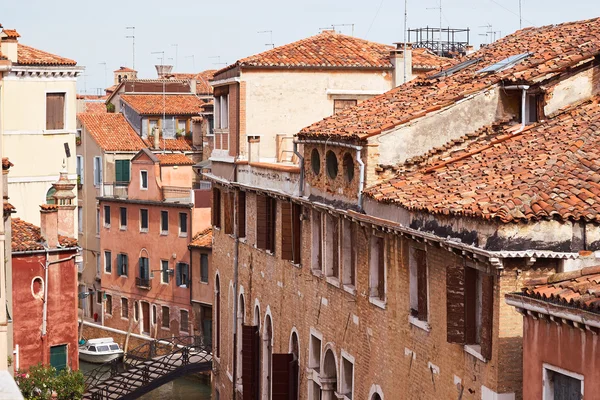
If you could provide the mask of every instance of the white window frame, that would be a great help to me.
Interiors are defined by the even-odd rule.
[[[105,250],[104,253],[104,273],[107,274],[112,274],[112,252],[110,251]],[[107,267],[109,266],[110,263],[110,271],[108,271]],[[107,261],[108,259],[108,263]]]
[[[100,235],[101,216],[101,213],[99,208],[96,208],[96,237],[99,237]]]
[[[164,272],[163,274],[164,269],[164,265],[166,262],[166,268],[168,271],[169,267],[169,261],[167,260],[160,260],[160,278],[161,284],[169,284],[169,282],[165,282],[163,278],[164,278]]]
[[[160,222],[160,235],[168,235],[170,226],[169,221],[169,211],[167,210],[161,210],[160,219],[159,224]],[[163,212],[166,212],[167,218],[167,230],[163,230],[163,225],[162,220]]]
[[[140,232],[145,233],[147,233],[149,230],[149,209],[144,208],[140,208],[139,212],[140,212],[139,224]],[[146,211],[146,217],[147,215],[146,221],[146,225],[147,225],[144,229],[142,226],[142,212],[145,211]]]
[[[79,182],[82,186],[84,183],[84,159],[82,155],[78,155],[76,156],[77,162],[77,174],[79,177]]]
[[[69,101],[68,97],[68,93],[65,91],[54,91],[50,90],[45,92],[44,113],[44,128],[43,132],[48,134],[55,133],[61,133],[67,130],[67,115],[68,101]],[[63,129],[54,129],[52,130],[46,129],[47,125],[46,126],[47,116],[47,94],[64,94],[63,115]]]
[[[119,210],[119,224],[120,230],[126,230],[128,225],[128,211],[127,207],[120,207]],[[126,222],[123,225],[122,210],[122,209],[126,209],[125,214],[126,217],[124,222]]]
[[[340,394],[344,396],[344,399],[351,400],[349,399],[354,399],[354,393],[355,371],[355,358],[343,349],[341,350],[340,365]],[[345,380],[345,374],[344,361],[345,361],[352,365],[352,381],[348,392],[344,386],[348,384]]]
[[[148,171],[146,170],[140,170],[140,190],[148,190]],[[143,176],[145,175],[146,177],[146,184],[144,187],[144,181]]]
[[[187,237],[189,228],[188,230],[189,219],[187,213],[181,213],[180,211],[179,216],[178,226],[179,230],[179,237]],[[185,215],[186,217],[186,231],[182,233],[181,215]]]
[[[103,173],[102,158],[98,156],[94,156],[94,186],[97,187],[101,186],[103,182]]]
[[[584,398],[584,376],[547,363],[543,363],[542,377],[543,389],[543,400],[554,400],[554,389],[551,383],[551,378],[549,372],[557,373],[571,377],[580,381],[581,398]]]
[[[385,308],[387,297],[387,271],[386,242],[385,237],[376,234],[372,234],[369,240],[370,251],[369,252],[369,301],[373,304],[381,308]],[[378,290],[379,280],[379,249],[374,249],[378,240],[383,240],[383,258],[384,262],[383,271],[383,283],[384,287],[383,289],[384,295],[383,299],[378,296],[371,293],[375,286]],[[373,272],[374,268],[377,272],[377,277],[375,280],[374,277]]]
[[[111,226],[112,219],[111,210],[111,206],[108,205],[104,205],[102,210],[103,212],[103,226],[106,228],[110,228]],[[106,213],[108,207],[109,217],[110,220],[108,224],[106,221]]]
[[[414,325],[424,330],[429,331],[430,329],[429,323],[430,311],[430,295],[429,290],[430,286],[429,281],[429,264],[426,262],[427,290],[428,314],[425,321],[411,315],[410,310],[414,308],[415,304],[418,309],[418,276],[417,265],[414,258],[414,250],[422,250],[427,254],[426,248],[415,246],[410,246],[409,249],[409,322]]]
[[[83,208],[82,206],[78,206],[78,233],[83,233]]]

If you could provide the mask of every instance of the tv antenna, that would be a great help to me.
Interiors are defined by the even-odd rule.
[[[407,48],[407,30],[408,32],[407,23],[408,19],[407,14],[407,8],[408,0],[405,0],[404,3],[404,55],[406,55]],[[404,60],[403,64],[404,63],[403,67],[404,71],[404,76],[403,83],[407,83],[407,67],[406,56],[403,57]]]
[[[493,43],[494,32],[492,28],[492,25],[488,23],[488,24],[481,26],[478,27],[482,28],[486,28],[488,29],[485,33],[481,34],[478,35],[481,36],[485,36],[486,38],[486,44],[488,44],[487,42],[487,38],[491,39],[490,40],[490,44]]]
[[[155,52],[151,52],[151,54],[156,55],[156,54],[160,54],[161,56],[156,58],[160,59],[161,63],[162,66],[164,62],[164,51],[157,51]]]
[[[522,0],[519,0],[519,24],[521,30],[522,28]]]
[[[213,65],[227,65],[227,63],[225,62],[220,62],[220,57],[219,55],[217,56],[211,56],[207,58],[213,59],[217,58],[217,62],[213,63]]]
[[[132,30],[132,34],[130,35],[126,35],[126,38],[131,38],[132,40],[132,69],[135,70],[135,27],[133,26],[129,26],[131,27],[126,27],[127,30]]]
[[[171,46],[175,47],[175,59],[173,72],[174,71],[177,69],[178,59],[178,44],[172,44]]]
[[[270,42],[265,44],[265,46],[271,46],[271,48],[274,48],[275,46],[273,42],[273,31],[271,30],[265,30],[261,31],[257,31],[258,35],[259,34],[269,33],[270,35]]]
[[[443,17],[442,8],[442,0],[439,0],[439,6],[437,7],[426,8],[429,10],[439,10],[439,56],[443,56],[442,35],[442,15]]]
[[[107,80],[107,64],[106,62],[102,62],[98,64],[104,66],[104,86],[107,87],[108,87]]]
[[[192,71],[195,72],[195,57],[194,55],[190,55],[185,57],[186,59],[191,58],[192,60],[193,67]]]

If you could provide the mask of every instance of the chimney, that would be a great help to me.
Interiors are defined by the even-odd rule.
[[[18,62],[17,47],[18,49],[18,39],[20,36],[16,30],[4,29],[0,34],[0,51],[2,55],[8,58],[11,62],[16,63]]]
[[[54,196],[58,210],[58,233],[68,237],[75,238],[75,211],[77,207],[74,203],[75,195],[73,191],[75,184],[69,180],[67,172],[63,169],[60,174],[60,179],[52,185],[56,190]]]
[[[58,244],[58,206],[53,204],[40,204],[41,222],[40,226],[41,230],[41,235],[46,242],[46,246],[49,248],[56,248]]]
[[[404,49],[404,43],[396,43],[396,48],[390,53],[391,62],[393,66],[393,86],[396,87],[404,83],[405,83],[405,60],[406,62],[406,82],[412,80],[412,43],[406,43],[406,53]]]
[[[465,55],[469,55],[475,52],[474,47],[473,45],[467,45],[465,48]]]
[[[190,82],[190,91],[192,94],[196,94],[197,79],[191,79]]]
[[[157,72],[159,78],[164,78],[167,76],[166,75],[170,74],[173,68],[173,66],[171,65],[155,65]]]

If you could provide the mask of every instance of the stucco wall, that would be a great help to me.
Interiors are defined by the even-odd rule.
[[[600,67],[593,67],[580,72],[572,76],[561,81],[551,88],[546,98],[546,103],[544,109],[544,113],[549,116],[564,107],[577,102],[588,99],[599,92],[600,88]]]
[[[162,201],[162,196],[160,174],[160,168],[159,164],[152,161],[145,155],[141,155],[138,159],[131,163],[131,180],[129,185],[128,194],[130,199]],[[141,178],[140,171],[144,170],[148,172],[148,185],[147,189],[141,189]]]
[[[190,250],[191,254],[192,283],[191,294],[191,301],[206,304],[212,306],[214,294],[214,279],[211,278],[214,276],[214,269],[212,265],[212,253],[210,249],[205,249],[193,248]],[[201,266],[200,262],[201,258],[201,254],[206,254],[208,257],[208,282],[201,282]]]
[[[162,185],[166,186],[170,186],[186,188],[192,188],[192,181],[194,174],[191,165],[185,165],[183,166],[160,166],[160,173]]]

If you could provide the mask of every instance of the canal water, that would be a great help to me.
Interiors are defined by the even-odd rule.
[[[139,398],[143,400],[186,400],[190,399],[197,400],[211,400],[211,391],[210,384],[193,378],[179,378],[162,386]],[[80,370],[84,373],[97,367],[96,365],[80,361]]]

